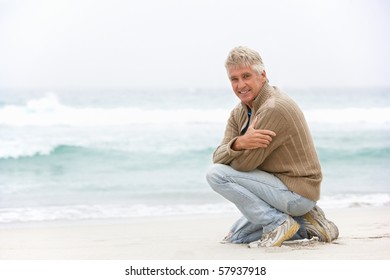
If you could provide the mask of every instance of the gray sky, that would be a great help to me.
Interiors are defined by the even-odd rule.
[[[0,88],[42,88],[46,89],[81,88],[219,88],[230,87],[223,64],[229,50],[238,45],[246,45],[259,51],[263,58],[271,84],[289,87],[324,86],[390,86],[390,3],[385,0],[329,0],[325,1],[305,0],[288,1],[234,0],[215,1],[209,0],[145,0],[139,1],[109,0],[0,0]]]

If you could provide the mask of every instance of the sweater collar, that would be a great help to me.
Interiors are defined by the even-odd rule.
[[[272,96],[273,90],[274,90],[272,86],[271,87],[267,81],[266,81],[260,90],[260,91],[256,98],[253,100],[252,105],[252,112],[256,112],[266,101],[268,99]],[[247,110],[247,105],[243,103],[242,102],[242,106]]]

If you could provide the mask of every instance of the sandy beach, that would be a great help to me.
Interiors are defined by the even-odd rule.
[[[355,208],[333,209],[326,210],[327,217],[339,226],[340,238],[331,244],[315,242],[302,245],[294,244],[287,244],[277,248],[261,248],[249,249],[245,245],[225,244],[219,243],[233,221],[237,218],[238,214],[165,217],[141,218],[127,220],[54,223],[39,223],[26,225],[6,226],[2,225],[0,229],[0,259],[7,260],[21,259],[26,260],[35,259],[40,260],[44,259],[63,260],[75,259],[80,260],[123,260],[127,259],[164,260],[195,260],[244,259],[253,260],[257,259],[282,260],[292,259],[297,260],[332,260],[336,259],[351,260],[390,260],[390,207],[359,207]]]

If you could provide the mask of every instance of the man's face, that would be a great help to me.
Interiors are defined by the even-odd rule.
[[[260,75],[256,72],[250,67],[238,67],[240,68],[233,67],[228,68],[228,74],[233,90],[237,96],[242,102],[252,108],[252,103],[259,93],[263,85],[266,80],[266,76],[265,71]]]

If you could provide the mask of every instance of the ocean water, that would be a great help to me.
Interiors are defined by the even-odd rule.
[[[22,91],[0,90],[0,224],[42,221],[98,219],[232,212],[237,211],[235,207],[212,191],[205,180],[205,173],[211,162],[212,153],[222,138],[227,118],[231,109],[238,101],[229,89],[216,89],[204,90],[188,89],[184,90],[159,90],[43,91]],[[390,89],[377,88],[355,89],[291,89],[286,91],[302,108],[312,132],[324,174],[320,204],[324,208],[347,207],[390,206]]]

